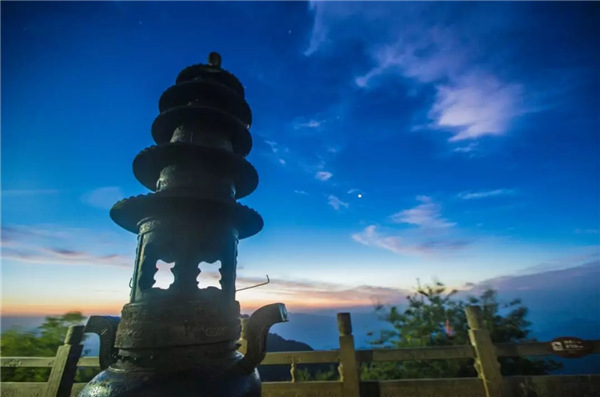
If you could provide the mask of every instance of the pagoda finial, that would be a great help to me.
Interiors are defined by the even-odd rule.
[[[221,63],[222,59],[220,54],[216,52],[211,52],[208,57],[208,64],[211,66],[219,68],[221,67]]]

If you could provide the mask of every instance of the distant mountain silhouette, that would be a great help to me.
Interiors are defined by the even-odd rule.
[[[270,352],[300,351],[314,351],[308,344],[294,340],[289,340],[285,339],[278,335],[274,333],[269,333],[267,339],[267,351]]]
[[[495,278],[479,284],[473,294],[488,286],[497,290],[501,299],[506,300],[520,298],[525,306],[529,308],[527,319],[532,323],[531,328],[534,337],[541,341],[547,341],[560,336],[575,336],[584,339],[600,339],[600,261],[593,261],[580,266],[525,275]],[[600,354],[594,354],[578,359],[570,359],[552,358],[563,363],[563,368],[556,372],[560,374],[600,374]]]
[[[477,294],[489,287],[498,291],[500,299],[509,300],[520,298],[529,311],[527,318],[532,324],[531,328],[535,337],[541,340],[548,340],[558,336],[576,336],[586,339],[600,339],[600,262],[595,261],[580,266],[531,274],[496,278],[480,283],[465,294]]]

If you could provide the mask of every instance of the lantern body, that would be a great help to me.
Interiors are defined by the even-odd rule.
[[[244,89],[236,77],[220,68],[221,56],[211,52],[208,64],[188,67],[179,74],[174,85],[164,92],[159,101],[160,114],[153,123],[152,134],[156,145],[139,152],[133,163],[134,176],[153,193],[121,200],[111,208],[110,217],[120,226],[138,235],[137,253],[131,282],[130,301],[123,307],[120,319],[92,315],[85,331],[100,334],[100,362],[103,369],[80,393],[80,397],[155,396],[212,396],[217,397],[260,396],[260,380],[256,367],[264,356],[266,335],[271,324],[288,320],[284,304],[272,304],[259,309],[248,321],[246,336],[247,352],[244,357],[238,350],[241,334],[240,307],[235,298],[235,287],[238,240],[258,233],[263,228],[263,220],[257,212],[238,203],[237,199],[252,193],[259,183],[255,168],[245,159],[251,148],[252,142],[248,129],[251,123],[251,111],[244,98]],[[174,282],[166,289],[154,287],[158,261],[173,263]],[[198,288],[198,278],[203,276],[201,268],[219,265],[220,287]]]

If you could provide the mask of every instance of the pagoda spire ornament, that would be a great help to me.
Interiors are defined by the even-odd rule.
[[[221,56],[215,52],[209,54],[208,63],[190,66],[180,72],[175,83],[162,94],[159,101],[159,114],[152,126],[152,136],[156,144],[140,152],[133,161],[133,172],[138,181],[153,192],[120,201],[113,206],[109,215],[119,226],[139,236],[129,302],[123,307],[121,318],[91,316],[85,331],[99,333],[101,342],[100,359],[103,370],[80,393],[81,397],[128,396],[260,396],[260,381],[256,367],[264,356],[266,335],[270,326],[287,320],[285,305],[277,303],[258,309],[248,321],[246,331],[248,348],[245,357],[237,351],[241,331],[239,303],[235,299],[235,288],[238,240],[254,235],[263,228],[263,220],[257,212],[236,202],[254,191],[258,183],[257,171],[245,158],[251,150],[252,142],[249,130],[252,120],[251,110],[245,100],[244,87],[234,75],[221,68]],[[197,279],[202,276],[199,264],[220,262],[220,287],[199,288]],[[173,264],[174,282],[166,289],[154,287],[158,260]]]

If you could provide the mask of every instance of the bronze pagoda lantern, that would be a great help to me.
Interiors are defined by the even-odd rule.
[[[252,140],[248,130],[252,121],[251,111],[245,100],[244,87],[234,75],[222,69],[220,54],[211,53],[207,64],[192,65],[179,72],[176,82],[161,95],[159,102],[159,114],[152,126],[152,135],[156,144],[140,152],[133,161],[133,172],[138,181],[153,192],[119,201],[111,209],[110,216],[119,226],[139,236],[129,302],[123,307],[121,317],[91,316],[85,331],[100,334],[100,363],[103,370],[80,393],[80,397],[155,396],[212,396],[216,397],[261,396],[260,379],[256,367],[264,357],[267,332],[272,324],[288,320],[285,305],[277,303],[261,307],[250,318],[245,326],[246,354],[238,352],[241,329],[239,304],[235,299],[235,288],[238,240],[252,236],[263,228],[263,220],[257,212],[236,202],[254,191],[258,183],[257,171],[245,158],[251,150]],[[210,287],[202,289],[198,287],[199,263],[220,263],[220,288]],[[154,288],[158,260],[173,264],[174,282],[166,289]]]

